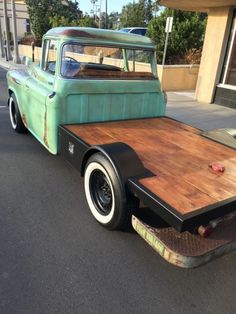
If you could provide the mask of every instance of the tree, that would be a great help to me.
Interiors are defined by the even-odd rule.
[[[56,16],[52,17],[49,18],[50,24],[51,27],[55,27],[72,26],[77,26],[78,24],[77,20],[71,20],[70,22],[69,18],[63,17],[65,16],[55,15]]]
[[[152,18],[152,5],[153,5],[151,0],[139,0],[139,2],[137,3],[131,3],[131,2],[125,6],[123,6],[122,11],[120,17],[121,27],[133,27],[138,26],[143,27],[147,26],[149,22]]]
[[[166,8],[159,16],[152,19],[148,26],[148,31],[147,35],[156,43],[157,53],[157,62],[160,63],[162,62],[163,53],[166,35],[165,30],[165,26],[167,17],[173,16],[173,27],[169,37],[167,52],[166,57],[166,64],[172,64],[178,62],[187,62],[185,56],[188,52],[193,50],[197,51],[202,48],[206,23],[206,16],[199,13],[181,11],[177,10],[173,10]]]
[[[119,20],[120,16],[118,12],[112,12],[108,15],[107,16],[107,24],[108,29],[117,29],[119,25]],[[105,27],[105,23],[106,13],[102,11],[100,17],[97,17],[97,25],[100,25],[100,28],[104,29]],[[101,16],[101,20],[99,24],[99,19]]]
[[[96,28],[98,27],[96,23],[95,22],[94,18],[89,16],[89,14],[88,16],[87,14],[83,16],[79,21],[77,25],[81,26],[82,27],[91,27]]]
[[[145,12],[145,19],[147,25],[148,23],[152,18],[153,16],[153,7],[152,0],[147,0],[145,5],[145,3],[144,2]]]
[[[42,36],[50,29],[52,25],[58,26],[59,21],[71,23],[75,21],[81,17],[82,12],[79,10],[77,1],[74,2],[70,0],[63,1],[59,0],[25,0],[27,7],[34,35],[37,40],[41,40]]]
[[[43,34],[50,28],[50,24],[49,20],[50,14],[49,12],[52,10],[52,1],[46,0],[38,0],[40,1],[34,0],[26,0],[25,2],[27,6],[28,11],[32,27],[32,29],[36,39],[40,40]]]
[[[108,29],[118,29],[119,24],[120,16],[118,12],[111,12],[108,17]]]
[[[157,0],[153,2],[152,5],[152,12],[154,12],[154,16],[156,17],[158,11],[159,11],[160,2],[161,1]]]
[[[58,13],[59,14],[62,16],[65,16],[63,17],[68,18],[69,22],[77,20],[81,18],[82,16],[82,12],[79,8],[79,4],[78,1],[64,0],[67,3],[63,5],[63,1],[60,1],[60,3]]]

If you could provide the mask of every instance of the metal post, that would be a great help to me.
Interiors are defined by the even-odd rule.
[[[102,0],[100,0],[100,5],[99,18],[99,30],[101,27],[101,10]]]
[[[10,45],[9,30],[9,26],[7,18],[8,18],[7,13],[7,4],[6,0],[3,0],[3,6],[4,20],[6,41],[6,55],[7,61],[12,60],[11,52],[10,49]]]
[[[16,16],[15,7],[15,0],[10,1],[12,2],[12,24],[13,34],[14,50],[14,57],[13,62],[16,63],[21,63],[20,60],[18,47],[17,34]]]
[[[93,17],[95,22],[95,3],[99,0],[91,0],[91,2],[93,5],[93,9],[90,11],[93,12]]]
[[[169,32],[167,32],[166,35],[165,43],[163,55],[162,64],[163,66],[165,63],[166,54],[168,41],[169,36]]]
[[[5,56],[4,50],[3,47],[3,39],[2,34],[1,21],[1,17],[0,19],[0,57],[4,58]]]
[[[164,49],[162,63],[163,66],[165,63],[166,55],[168,42],[169,34],[172,30],[173,21],[173,17],[167,17],[165,30],[166,34],[165,44]]]
[[[35,47],[35,42],[33,42],[31,43],[32,51],[32,62],[35,62],[35,53],[34,55]]]
[[[106,30],[108,28],[107,21],[108,23],[107,18],[107,0],[105,0],[105,28]]]

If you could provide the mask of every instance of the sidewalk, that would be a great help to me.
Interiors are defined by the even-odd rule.
[[[168,99],[166,115],[194,126],[201,129],[206,130],[217,128],[236,128],[236,110],[218,105],[214,104],[205,104],[197,102],[194,98],[194,91],[188,91],[182,92],[167,92],[167,101]],[[0,57],[0,67],[7,69],[24,69],[26,65],[22,64],[14,64],[12,61],[8,62],[4,59]]]
[[[214,104],[206,104],[197,102],[194,98],[194,91],[187,91],[185,92],[167,92],[167,108],[166,115],[174,118],[196,127],[204,130],[208,130],[216,128],[236,128],[236,110],[234,109]]]
[[[24,69],[25,67],[25,65],[23,64],[16,64],[12,62],[14,61],[6,61],[5,58],[1,58],[0,56],[0,67],[1,67],[7,70],[18,69]]]

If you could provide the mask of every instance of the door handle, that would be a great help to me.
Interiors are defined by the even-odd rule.
[[[50,93],[49,92],[48,96],[51,100],[56,94],[54,91]]]

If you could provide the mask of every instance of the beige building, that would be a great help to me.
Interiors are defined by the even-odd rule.
[[[22,0],[17,0],[15,1],[16,13],[17,31],[17,35],[18,39],[19,39],[25,36],[25,33],[29,33],[31,31],[30,26],[30,22],[27,10],[27,8],[24,1]],[[8,21],[7,21],[9,24],[11,34],[12,32],[12,15],[11,4],[11,0],[7,0],[7,9]],[[4,28],[3,7],[3,2],[4,1],[0,0],[0,18],[2,29],[3,34],[3,38],[5,38],[4,32]]]
[[[210,103],[214,102],[215,103],[234,108],[236,109],[236,0],[161,0],[161,4],[167,7],[183,10],[205,12],[208,14],[208,18],[203,50],[196,88],[196,99],[201,102]]]

